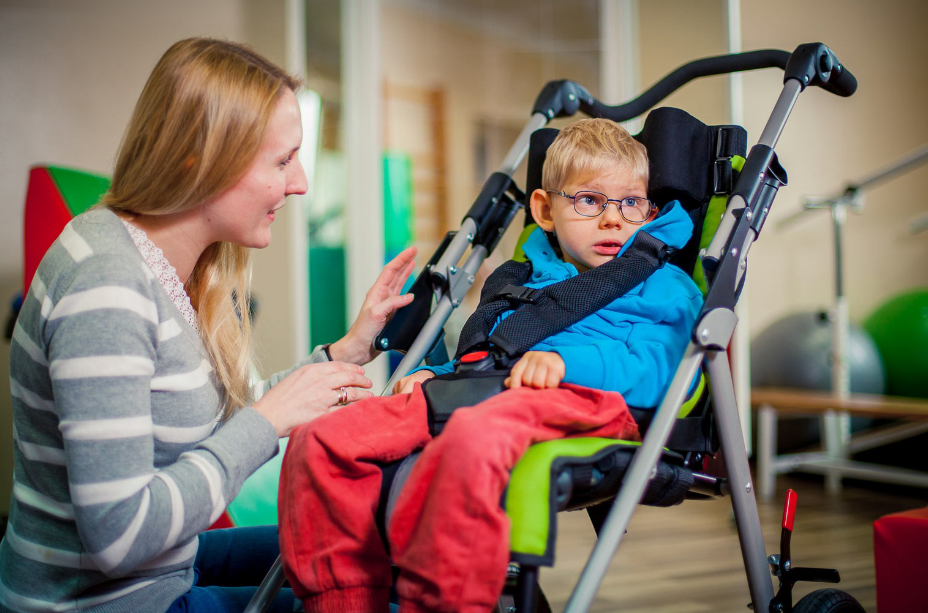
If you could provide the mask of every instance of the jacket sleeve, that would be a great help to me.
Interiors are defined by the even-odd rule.
[[[50,379],[62,442],[73,517],[85,550],[95,567],[110,577],[119,577],[137,569],[169,566],[189,559],[196,547],[196,535],[208,527],[223,511],[248,476],[278,451],[277,437],[270,423],[250,407],[242,408],[218,428],[208,427],[203,439],[161,469],[155,469],[155,430],[151,408],[158,341],[158,315],[151,282],[137,265],[111,257],[95,256],[81,266],[66,288],[57,290],[44,333]]]
[[[650,308],[651,319],[633,324],[626,340],[592,340],[589,344],[580,346],[560,346],[552,349],[564,359],[566,370],[564,382],[621,393],[629,405],[640,408],[654,408],[661,402],[687,345],[694,322],[702,303],[702,297],[694,285],[682,283],[675,290],[664,293],[662,299]]]

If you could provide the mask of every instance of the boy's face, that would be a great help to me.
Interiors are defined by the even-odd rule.
[[[544,190],[535,190],[531,196],[532,216],[542,229],[555,234],[561,247],[565,261],[570,262],[581,272],[601,265],[613,259],[637,229],[653,220],[655,212],[643,223],[633,224],[623,218],[616,203],[610,201],[605,209],[598,217],[583,217],[575,211],[573,200]],[[584,181],[571,180],[560,188],[562,192],[573,195],[582,190],[596,191],[617,200],[629,197],[647,198],[647,186],[642,179],[632,177],[627,168],[612,173],[599,175]]]

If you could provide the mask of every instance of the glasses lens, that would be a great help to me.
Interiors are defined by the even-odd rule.
[[[621,205],[621,211],[624,218],[630,222],[642,222],[646,220],[650,214],[651,210],[651,203],[648,199],[640,198],[634,198],[630,197],[622,200]]]
[[[591,217],[597,216],[602,212],[607,200],[606,195],[595,192],[587,192],[585,191],[576,193],[574,201],[575,209],[580,215]]]

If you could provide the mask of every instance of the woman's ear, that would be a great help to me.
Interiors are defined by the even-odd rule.
[[[550,196],[545,190],[537,189],[532,192],[530,199],[531,215],[540,228],[546,232],[554,232],[554,226]]]

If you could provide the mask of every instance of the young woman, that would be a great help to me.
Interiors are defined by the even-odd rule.
[[[206,532],[249,475],[278,451],[278,441],[296,426],[343,405],[371,396],[362,365],[374,357],[372,341],[392,313],[412,298],[399,293],[413,266],[414,249],[406,250],[387,266],[368,294],[358,318],[344,338],[314,352],[294,368],[253,386],[250,379],[250,249],[269,245],[271,225],[286,196],[307,191],[306,177],[296,157],[302,138],[296,79],[244,46],[210,39],[188,39],[174,44],[159,61],[145,85],[121,145],[111,187],[99,206],[71,221],[43,259],[20,314],[11,346],[11,385],[14,409],[15,463],[10,522],[0,549],[0,611],[242,611],[278,553],[276,527]],[[292,611],[293,595],[284,590],[275,604],[280,611]]]

